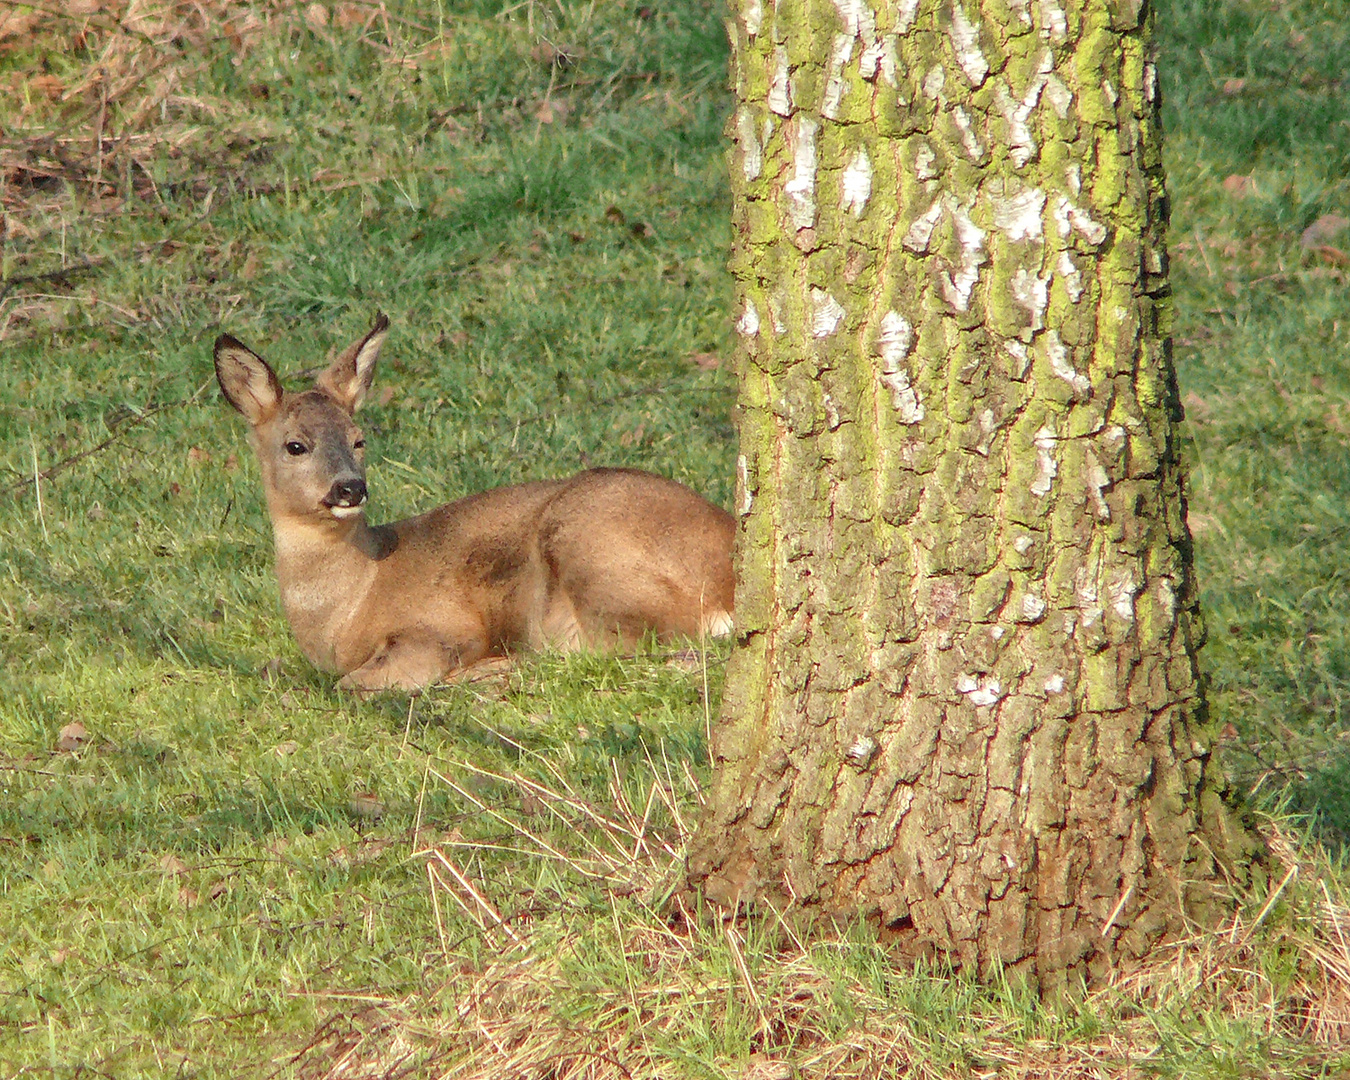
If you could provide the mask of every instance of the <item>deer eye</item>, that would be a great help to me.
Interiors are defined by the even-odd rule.
[[[290,456],[300,456],[306,454],[309,449],[303,443],[296,441],[289,441],[285,443],[285,449]]]
[[[355,441],[352,448],[359,450],[364,448],[366,444],[364,439],[360,438]]]

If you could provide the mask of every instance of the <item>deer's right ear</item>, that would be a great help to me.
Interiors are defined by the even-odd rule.
[[[275,412],[284,392],[276,374],[264,360],[230,335],[221,335],[214,345],[214,358],[216,375],[224,397],[254,426],[264,423]]]

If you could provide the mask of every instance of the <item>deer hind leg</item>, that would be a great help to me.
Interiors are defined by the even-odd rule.
[[[361,666],[347,673],[338,683],[340,688],[366,693],[390,689],[419,690],[436,683],[478,662],[487,653],[483,642],[449,643],[434,634],[414,629],[391,635],[380,649]]]

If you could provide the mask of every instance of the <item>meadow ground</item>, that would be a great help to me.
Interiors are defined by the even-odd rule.
[[[722,7],[710,3],[266,2],[69,0],[0,10],[0,1075],[305,1077],[1344,1076],[1350,1068],[1350,955],[1343,846],[1350,835],[1350,468],[1350,231],[1350,27],[1340,3],[1173,0],[1161,4],[1178,364],[1188,419],[1192,522],[1211,641],[1204,653],[1225,770],[1255,797],[1290,875],[1275,895],[1247,897],[1230,932],[1185,943],[1136,981],[1056,1009],[935,971],[896,970],[861,929],[803,941],[772,917],[732,928],[670,916],[683,835],[697,817],[706,725],[716,712],[723,654],[651,649],[636,657],[529,657],[508,676],[407,697],[353,701],[301,660],[277,607],[265,516],[239,418],[218,400],[209,343],[225,327],[288,372],[313,367],[385,309],[395,320],[374,398],[365,410],[376,518],[401,516],[482,487],[604,463],[643,465],[729,503],[734,455],[722,125],[727,109]]]

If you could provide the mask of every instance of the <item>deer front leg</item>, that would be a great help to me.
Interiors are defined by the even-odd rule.
[[[369,693],[390,689],[418,691],[474,664],[484,656],[487,647],[484,641],[450,642],[428,632],[409,630],[393,635],[361,666],[347,673],[338,683],[339,688]]]

